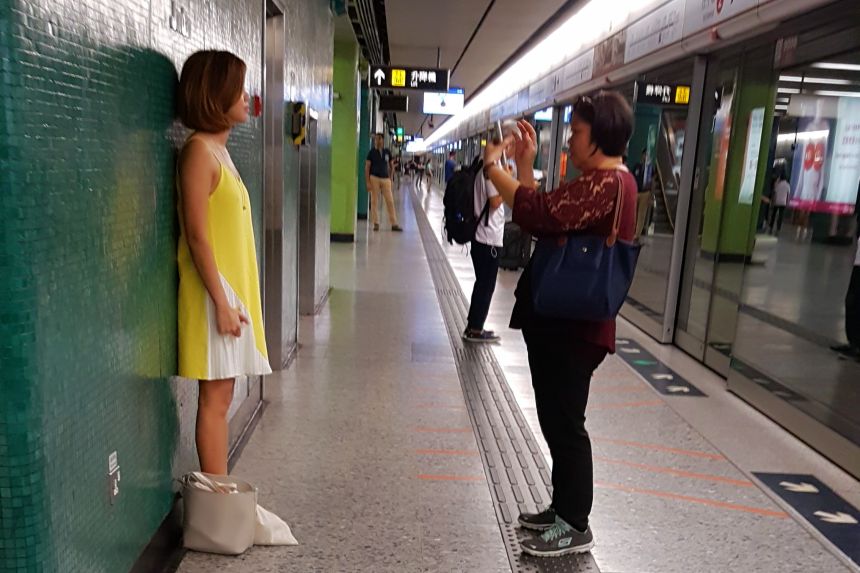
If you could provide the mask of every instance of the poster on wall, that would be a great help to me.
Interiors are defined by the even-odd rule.
[[[835,126],[832,98],[811,98],[793,98],[789,113],[796,112],[798,119],[795,137],[791,179],[791,198],[789,204],[791,208],[804,211],[823,212],[831,212],[825,199],[826,180],[828,168],[829,143]]]
[[[593,76],[599,76],[616,69],[624,64],[624,60],[626,40],[626,28],[595,46],[594,50],[593,69]]]
[[[714,175],[714,198],[718,201],[722,201],[724,193],[726,169],[731,137],[731,119],[733,95],[733,84],[724,86],[719,107],[714,120],[713,142],[714,156],[712,160],[712,168],[715,168]]]
[[[841,97],[838,103],[837,122],[830,165],[829,178],[827,183],[825,199],[827,211],[832,213],[845,214],[853,213],[860,189],[860,100],[855,98]]]
[[[745,151],[743,172],[738,202],[742,204],[752,205],[753,200],[761,147],[761,142],[765,116],[765,107],[753,108],[750,115],[747,134],[747,139]]]

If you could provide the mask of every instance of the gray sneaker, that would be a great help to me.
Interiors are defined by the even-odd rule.
[[[537,557],[553,557],[573,553],[582,553],[590,551],[594,545],[593,535],[589,527],[583,532],[578,531],[562,519],[556,515],[556,523],[539,536],[523,541],[521,545],[524,552]]]
[[[544,531],[555,525],[556,514],[554,509],[550,506],[538,513],[521,513],[518,518],[520,526],[527,529],[538,531]]]

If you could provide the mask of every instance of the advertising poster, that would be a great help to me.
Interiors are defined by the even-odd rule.
[[[719,108],[715,116],[713,138],[714,136],[714,156],[711,165],[715,168],[714,175],[714,198],[718,201],[722,201],[724,195],[725,179],[731,134],[732,91],[725,90],[722,96]]]
[[[749,205],[753,203],[759,158],[761,147],[761,142],[765,116],[765,107],[759,107],[752,110],[750,115],[747,135],[747,139],[745,151],[743,172],[738,202]]]
[[[826,205],[822,206],[827,212],[841,214],[853,214],[860,186],[860,99],[845,97],[841,97],[838,104],[837,121],[825,198]]]
[[[828,154],[828,144],[833,128],[833,120],[816,113],[816,117],[800,117],[798,122],[791,180],[791,192],[790,207],[799,210],[817,212],[830,212],[824,199]],[[822,109],[821,104],[815,109]]]

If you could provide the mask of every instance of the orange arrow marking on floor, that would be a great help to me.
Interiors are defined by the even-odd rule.
[[[432,428],[420,427],[415,429],[416,432],[429,433],[468,433],[472,432],[472,428]]]
[[[594,460],[612,464],[623,465],[651,472],[668,474],[695,479],[724,483],[744,487],[752,487],[755,485],[748,480],[737,479],[707,474],[692,472],[659,466],[655,466],[608,458],[601,456],[593,455]]]
[[[661,445],[644,443],[632,441],[592,436],[591,440],[596,441],[645,449],[667,452],[685,456],[725,461],[725,456],[717,454],[669,447]]]
[[[479,452],[475,451],[465,450],[447,450],[425,449],[419,449],[421,450],[416,450],[416,454],[423,455],[450,455],[473,456],[478,456]]]
[[[483,476],[468,476],[446,475],[419,474],[418,479],[430,481],[455,481],[478,482],[482,482],[486,480]]]
[[[594,483],[595,487],[611,489],[639,494],[691,502],[729,510],[738,511],[760,515],[779,518],[789,518],[785,512],[730,503],[661,491],[629,487],[624,485],[595,481]]]
[[[663,405],[665,404],[662,400],[648,400],[642,401],[620,403],[596,404],[588,407],[588,411],[595,411],[617,409],[621,409],[643,407]]]

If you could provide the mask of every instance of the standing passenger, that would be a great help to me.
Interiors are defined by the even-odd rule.
[[[447,159],[445,163],[445,170],[444,174],[445,184],[447,184],[453,176],[456,168],[456,162],[455,160],[456,154],[454,151],[450,151]]]
[[[471,243],[470,253],[476,278],[471,297],[466,329],[462,336],[466,341],[477,342],[495,342],[500,338],[496,333],[484,329],[496,285],[499,266],[499,251],[503,246],[505,219],[505,211],[502,198],[491,182],[480,173],[475,179],[473,208],[475,216],[479,218],[474,238]]]
[[[511,327],[522,329],[526,343],[539,423],[551,453],[553,494],[551,505],[538,514],[521,514],[518,521],[523,527],[544,532],[522,543],[524,552],[539,556],[552,556],[589,551],[594,543],[588,520],[593,501],[593,476],[591,443],[585,427],[585,413],[591,377],[606,355],[615,351],[615,319],[595,322],[568,320],[538,315],[532,306],[531,261],[522,275],[517,287]],[[603,236],[611,235],[617,194],[621,184],[623,189],[619,238],[628,241],[634,238],[636,210],[636,181],[623,165],[622,158],[632,131],[633,111],[621,95],[614,92],[602,92],[593,98],[583,97],[574,106],[571,135],[568,141],[570,161],[582,174],[549,193],[536,192],[531,166],[536,154],[537,140],[534,128],[526,121],[518,122],[522,138],[518,140],[516,152],[519,182],[494,163],[501,157],[502,145],[488,143],[484,155],[486,172],[505,202],[513,208],[513,220],[526,231],[541,238],[562,238],[572,232]]]
[[[199,380],[196,442],[201,471],[213,474],[227,475],[228,435],[227,413],[232,401],[235,377],[246,375],[263,375],[271,373],[264,335],[256,251],[249,194],[225,146],[233,127],[247,121],[249,113],[248,95],[244,90],[246,64],[236,56],[225,51],[201,51],[190,56],[183,66],[179,86],[178,111],[182,122],[193,131],[181,150],[178,167],[180,237],[178,247],[179,290],[178,294],[179,376]]]
[[[371,217],[374,231],[379,231],[379,194],[382,193],[386,205],[389,222],[393,231],[399,232],[403,230],[398,224],[392,192],[392,181],[393,165],[392,156],[389,150],[383,147],[384,141],[381,132],[374,135],[374,146],[368,153],[365,166],[365,174],[367,186],[371,197]]]

